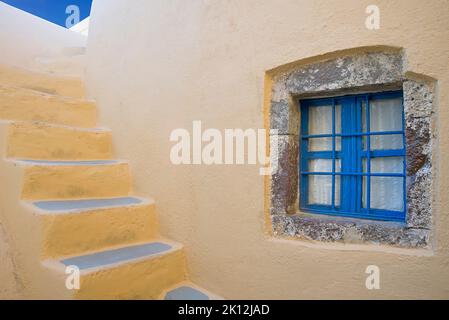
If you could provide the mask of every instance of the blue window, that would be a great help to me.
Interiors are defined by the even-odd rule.
[[[406,197],[405,193],[406,179],[405,124],[402,91],[389,92],[321,99],[300,100],[301,115],[300,204],[302,211],[314,213],[377,220],[405,222],[406,213]]]

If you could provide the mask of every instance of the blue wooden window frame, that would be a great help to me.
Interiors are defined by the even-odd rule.
[[[332,98],[300,100],[301,118],[301,132],[300,136],[301,156],[299,167],[301,179],[300,184],[300,206],[302,211],[312,213],[375,220],[405,222],[406,216],[406,155],[405,120],[402,91],[391,91],[393,92],[374,93],[344,96]],[[376,209],[371,208],[371,177],[395,177],[403,179],[403,211],[395,211]],[[402,104],[402,131],[392,131],[372,132],[370,126],[370,100],[391,99],[394,98],[401,98]],[[314,205],[308,204],[308,177],[315,175],[332,176],[332,205]],[[318,107],[321,106],[332,106],[332,133],[326,134],[310,135],[308,131],[308,116],[310,107]],[[371,159],[377,157],[403,157],[403,173],[371,173]],[[371,150],[371,137],[381,135],[402,135],[403,148],[391,150]],[[310,159],[332,159],[332,172],[309,172],[308,165]],[[313,138],[332,138],[332,151],[309,151],[309,141]],[[336,133],[336,105],[341,105],[341,128],[340,133]],[[335,197],[336,179],[340,175],[340,204],[336,205]],[[363,177],[366,177],[366,208],[363,207],[362,199]],[[366,132],[362,127],[362,109],[365,105],[365,112]],[[338,158],[341,162],[341,171],[336,173],[336,162]],[[341,150],[336,150],[336,142],[338,136],[341,141]],[[363,172],[363,162],[366,158],[366,172]],[[363,147],[363,140],[366,136],[366,151]]]

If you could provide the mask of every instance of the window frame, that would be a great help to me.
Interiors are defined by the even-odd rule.
[[[301,179],[299,180],[300,206],[301,211],[317,214],[384,221],[406,222],[406,207],[407,209],[406,192],[406,179],[407,175],[404,95],[402,90],[394,91],[341,96],[313,99],[300,99],[299,103],[301,114],[299,171]],[[403,211],[396,211],[371,208],[371,177],[395,177],[403,179]],[[401,98],[402,116],[402,130],[396,131],[371,132],[370,123],[370,100]],[[313,175],[320,176],[332,176],[332,200],[331,205],[314,205],[308,204],[308,178]],[[320,106],[332,106],[332,132],[328,134],[320,134],[312,135],[308,133],[309,113],[310,107],[318,107]],[[403,161],[403,173],[371,173],[371,158],[402,157]],[[402,149],[382,150],[371,150],[371,137],[382,135],[402,135]],[[312,159],[332,159],[332,172],[308,172],[308,162]],[[332,138],[332,151],[309,151],[308,145],[311,138]],[[341,105],[341,128],[340,133],[336,133],[336,105]],[[336,176],[340,176],[340,207],[335,205]],[[367,207],[363,209],[363,191],[364,177],[366,177],[366,191]],[[364,132],[362,110],[363,102],[366,107],[365,117],[366,127],[366,132]],[[336,159],[341,159],[341,172],[336,172]],[[338,136],[341,140],[341,151],[336,151],[336,142]],[[363,171],[363,159],[367,160],[366,174]],[[366,136],[366,152],[363,147],[363,140]]]

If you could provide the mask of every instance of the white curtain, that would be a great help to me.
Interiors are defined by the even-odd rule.
[[[371,177],[370,207],[373,209],[380,209],[397,211],[401,211],[404,209],[403,204],[403,178],[391,177]],[[386,158],[375,158],[371,159],[371,173],[403,173],[403,157],[388,157]],[[364,178],[363,185],[363,207],[367,209],[367,178]],[[367,171],[366,161],[364,161],[364,170]]]
[[[370,205],[372,209],[380,209],[398,211],[404,211],[404,182],[403,178],[389,177],[371,177],[371,201]],[[401,98],[395,99],[388,99],[374,100],[370,101],[370,126],[371,132],[394,131],[400,131],[403,129],[402,116],[403,110]],[[389,157],[387,158],[375,158],[371,159],[371,173],[404,173],[404,163],[402,157]],[[402,149],[404,146],[402,135],[384,135],[382,136],[371,136],[371,150],[389,150]],[[367,181],[365,177],[363,185],[363,206],[367,207],[366,185]]]
[[[308,187],[308,204],[332,205],[332,176],[314,175],[309,176]],[[326,106],[314,107],[309,108],[309,135],[326,134],[332,134],[332,111],[333,105]],[[332,138],[315,138],[309,140],[309,151],[332,151]],[[314,172],[332,172],[333,160],[325,159],[318,159],[309,161],[309,171]],[[336,133],[341,133],[341,106],[336,104],[335,121]],[[335,183],[335,206],[340,205],[340,176],[336,176]],[[336,151],[341,150],[341,137],[336,138]],[[336,172],[340,171],[340,160],[336,159]]]
[[[380,209],[398,211],[404,211],[404,198],[403,178],[391,177],[371,177],[370,207],[374,209]],[[401,98],[391,99],[371,100],[370,105],[370,124],[371,132],[394,131],[401,131],[403,128],[403,112],[402,99]],[[404,170],[402,157],[389,157],[385,158],[375,158],[371,159],[371,173],[403,173]],[[383,136],[372,136],[371,141],[371,150],[391,150],[403,148],[403,135],[385,135]],[[364,206],[367,207],[366,198],[366,178],[364,184]]]
[[[390,99],[374,100],[370,101],[370,132],[401,131],[403,126],[402,119],[403,108],[402,107],[402,100],[399,98],[395,99]],[[399,149],[403,149],[403,139],[402,135],[380,135],[371,137],[371,150]]]
[[[328,106],[313,107],[309,108],[309,124],[308,122],[309,129],[309,135],[328,134],[332,134],[332,105]],[[309,151],[315,152],[318,151],[332,151],[332,138],[315,138],[309,140]],[[336,133],[341,133],[341,105],[336,105],[335,119],[336,121]],[[336,140],[336,150],[339,151],[341,150],[341,139],[339,136]]]
[[[309,194],[308,200],[309,204],[328,205],[332,205],[332,176],[322,175],[311,175],[308,182]],[[327,159],[315,159],[309,161],[309,170],[312,172],[332,172],[332,165],[333,160]],[[340,176],[335,176],[335,205],[338,206],[340,205]],[[336,159],[335,165],[336,167],[336,172],[341,172],[341,163],[340,159]]]

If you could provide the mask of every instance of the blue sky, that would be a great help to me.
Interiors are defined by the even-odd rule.
[[[66,13],[67,6],[72,5],[77,5],[80,9],[80,21],[89,16],[90,14],[91,5],[93,0],[1,0],[1,1],[17,8],[25,11],[40,17],[44,19],[59,25],[65,27],[65,23],[68,16]]]

